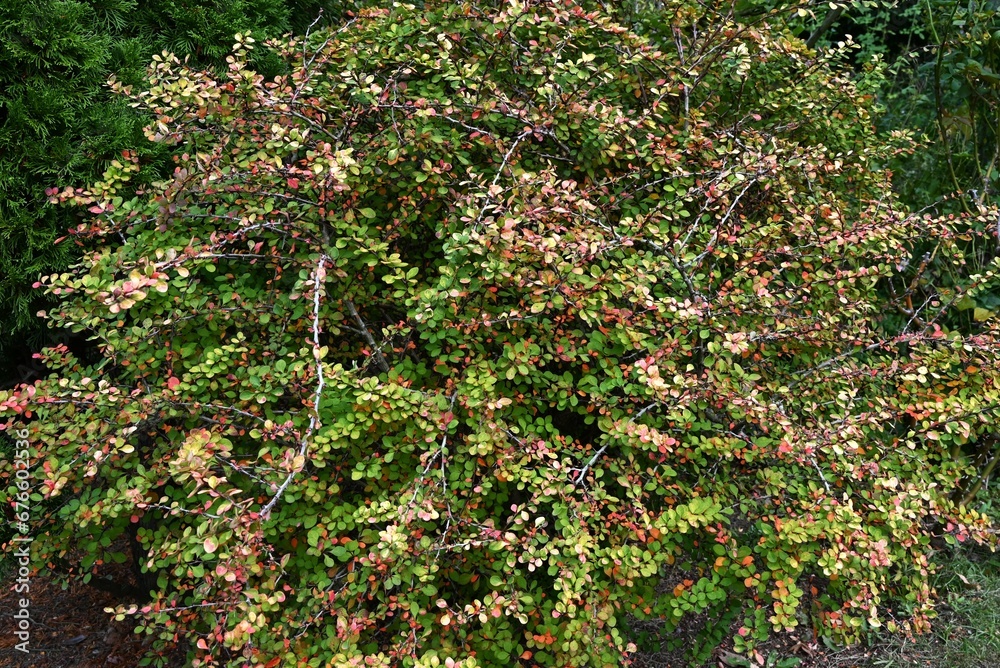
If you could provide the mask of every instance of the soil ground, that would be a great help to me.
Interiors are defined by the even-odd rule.
[[[20,652],[14,647],[19,641],[15,635],[13,613],[19,609],[18,600],[25,595],[14,592],[8,584],[0,593],[0,664],[4,668],[135,668],[144,654],[143,637],[135,635],[129,622],[117,622],[103,609],[120,604],[113,595],[86,585],[74,585],[65,590],[48,580],[37,578],[30,582],[30,609],[31,620],[29,653]]]

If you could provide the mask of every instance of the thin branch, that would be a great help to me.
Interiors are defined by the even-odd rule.
[[[441,456],[442,478],[446,490],[445,470],[444,472],[445,461],[444,452],[446,448],[448,439],[447,429],[447,425],[444,425],[444,433],[439,448],[429,459],[424,469],[421,473],[414,488],[414,493],[407,507],[411,506],[415,500],[420,488],[433,465],[436,458]],[[456,390],[450,397],[449,413],[453,411],[458,394]]]
[[[806,41],[807,48],[814,48],[816,43],[840,17],[846,9],[846,5],[841,5],[836,8],[829,11],[821,25],[816,28]]]
[[[825,477],[822,470],[818,464],[815,456],[811,457],[811,462],[819,475],[822,482],[828,494],[832,493],[831,487]]]
[[[362,335],[366,342],[371,348],[377,364],[382,372],[389,373],[390,367],[380,350],[378,346],[363,320],[360,316],[352,300],[348,299],[346,304]]]
[[[580,469],[574,484],[579,485],[583,480],[586,474],[608,448],[609,444],[606,444],[600,448],[584,466]],[[635,415],[630,418],[629,423],[633,423],[639,419],[652,409],[660,406],[660,402],[653,402],[643,408]],[[570,469],[571,471],[577,469]]]
[[[330,258],[324,254],[320,258],[313,275],[313,286],[314,290],[313,299],[313,353],[318,381],[314,395],[312,412],[309,425],[301,440],[298,456],[304,458],[308,450],[310,438],[320,424],[319,415],[319,409],[323,391],[325,387],[325,381],[320,354],[320,308],[323,280],[326,274],[325,264]],[[289,473],[272,498],[265,506],[260,513],[261,519],[268,519],[272,510],[293,480],[296,474],[306,466],[303,458],[303,463]]]
[[[501,177],[503,171],[508,165],[509,160],[519,144],[527,137],[534,133],[534,128],[524,131],[519,135],[505,154],[494,178],[491,185],[496,185]]]
[[[602,454],[606,451],[608,444],[606,444],[600,448],[580,471],[575,481],[576,486],[580,484],[588,471],[596,462]]]
[[[997,453],[990,461],[973,486],[960,502],[959,506],[967,506],[973,502],[976,496],[981,489],[985,481],[989,478],[1000,459],[1000,453]]]

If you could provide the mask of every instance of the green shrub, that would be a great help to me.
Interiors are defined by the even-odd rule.
[[[45,304],[31,286],[43,274],[63,270],[79,259],[81,251],[75,244],[57,241],[82,220],[80,212],[48,206],[44,190],[54,186],[92,182],[125,150],[139,150],[146,181],[164,167],[165,152],[142,140],[142,127],[150,120],[110,93],[106,84],[112,74],[125,83],[141,84],[152,55],[166,48],[201,65],[223,65],[233,33],[254,29],[259,35],[279,35],[293,28],[304,30],[325,4],[329,17],[338,15],[338,2],[279,0],[236,0],[228,2],[201,0],[6,0],[0,4],[0,168],[0,385],[14,373],[15,366],[46,341],[45,330],[34,314]],[[274,58],[259,65],[275,72],[280,63]]]
[[[273,46],[292,73],[269,81],[248,68],[252,40],[239,35],[227,77],[191,70],[171,57],[157,61],[148,92],[135,96],[156,118],[149,139],[174,148],[176,168],[171,178],[133,195],[134,162],[122,160],[90,188],[50,193],[95,213],[76,233],[96,246],[80,266],[43,282],[60,303],[47,314],[55,325],[94,337],[103,359],[88,365],[58,346],[42,354],[54,375],[0,396],[6,428],[26,422],[38,447],[34,498],[57,506],[37,522],[33,554],[41,568],[72,550],[88,576],[113,555],[116,539],[134,522],[158,583],[150,604],[120,607],[166,647],[186,642],[192,665],[617,665],[634,649],[617,625],[625,614],[677,624],[695,615],[735,620],[737,648],[745,651],[771,632],[803,625],[850,642],[876,626],[927,628],[937,541],[988,540],[988,521],[966,505],[993,451],[997,408],[996,323],[985,321],[966,337],[938,324],[955,298],[912,303],[914,285],[933,295],[933,277],[909,249],[933,239],[937,255],[962,270],[955,243],[975,233],[974,221],[909,216],[899,210],[879,165],[897,147],[873,131],[869,98],[829,60],[816,58],[796,39],[681,1],[666,8],[678,39],[657,49],[588,3],[440,2],[367,11],[343,29]],[[963,283],[969,295],[997,282],[985,273]]]

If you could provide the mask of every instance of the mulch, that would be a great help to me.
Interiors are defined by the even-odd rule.
[[[15,647],[20,641],[15,634],[15,620],[12,615],[20,608],[19,601],[25,594],[15,592],[12,585],[5,583],[0,596],[0,668],[135,668],[145,654],[144,637],[133,634],[134,621],[117,622],[103,609],[121,604],[114,595],[84,584],[72,584],[66,589],[45,578],[33,578],[30,583],[29,606],[31,626],[28,653],[21,652]]]

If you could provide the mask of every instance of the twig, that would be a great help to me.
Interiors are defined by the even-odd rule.
[[[534,133],[534,128],[523,131],[515,140],[504,156],[496,174],[492,182],[492,185],[496,185],[501,177],[504,168],[508,167],[508,162],[518,145],[527,137]]]
[[[448,436],[447,431],[447,425],[444,426],[444,433],[439,448],[429,459],[424,469],[421,473],[414,488],[414,493],[410,500],[408,506],[411,506],[415,500],[420,487],[433,465],[436,458],[440,455],[442,460],[441,464],[442,470],[442,480],[445,486],[445,491],[447,483],[444,477],[445,473],[444,468],[444,452],[447,445]],[[450,401],[449,412],[453,411],[454,405],[457,398],[457,391],[451,395]]]
[[[360,331],[367,344],[371,347],[377,364],[382,372],[388,373],[390,369],[388,363],[380,351],[376,342],[358,312],[352,300],[348,299],[346,304]]]
[[[596,462],[599,457],[605,452],[608,446],[606,443],[605,445],[600,448],[580,471],[575,482],[576,486],[580,484],[588,471]]]
[[[828,494],[832,492],[831,488],[823,473],[822,469],[819,466],[815,456],[810,459],[813,465],[817,471],[824,486]]]
[[[806,41],[806,46],[810,49],[814,47],[817,42],[841,16],[847,7],[846,4],[837,7],[828,12],[824,20],[820,26],[816,28]]]
[[[320,425],[319,412],[320,403],[325,385],[325,381],[320,354],[320,306],[323,280],[326,274],[325,264],[330,258],[324,254],[320,258],[313,275],[313,353],[318,381],[313,401],[313,407],[308,427],[301,440],[298,456],[304,458],[308,450],[310,438],[316,429]],[[303,469],[305,465],[304,459],[301,465],[289,473],[272,498],[265,506],[260,513],[261,519],[268,519],[272,510],[293,480],[295,475]]]

